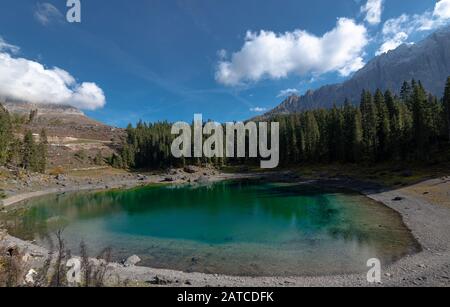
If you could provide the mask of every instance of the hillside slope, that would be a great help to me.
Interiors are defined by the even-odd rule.
[[[90,168],[96,166],[94,162],[95,157],[100,153],[104,157],[109,157],[112,153],[116,151],[125,135],[124,130],[103,124],[88,117],[81,111],[71,106],[51,104],[37,104],[21,102],[2,101],[1,103],[16,119],[20,123],[15,132],[20,138],[24,135],[25,131],[31,131],[37,138],[42,129],[46,131],[49,143],[48,154],[48,169],[59,167],[68,170]],[[33,113],[36,115],[29,117]]]

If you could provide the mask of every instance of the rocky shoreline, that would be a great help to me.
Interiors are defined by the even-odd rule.
[[[374,285],[367,282],[365,274],[342,275],[310,277],[243,277],[190,273],[168,270],[157,269],[114,263],[108,264],[108,284],[113,285],[116,280],[126,280],[130,286],[194,286],[198,287],[213,286],[248,286],[252,287],[283,286],[362,286],[450,286],[450,208],[429,202],[413,194],[406,188],[395,190],[384,190],[375,185],[342,178],[338,179],[318,180],[318,184],[330,185],[355,190],[393,209],[401,215],[405,224],[410,230],[422,248],[421,252],[414,255],[407,256],[383,270],[382,283]],[[203,183],[229,179],[252,178],[259,178],[262,174],[223,174],[214,170],[187,169],[183,170],[171,170],[164,174],[150,175],[135,175],[124,180],[110,180],[102,183],[60,187],[52,187],[44,190],[18,194],[9,197],[3,200],[3,207],[7,208],[28,199],[49,194],[88,190],[95,190],[119,188],[128,188],[155,183]],[[40,247],[7,235],[0,243],[4,245],[15,245],[29,255],[38,255],[30,258],[33,263],[39,263],[43,261],[47,252]],[[288,172],[266,174],[262,176],[277,176],[277,178],[292,182],[300,182],[304,180]],[[435,185],[441,183],[443,179],[433,179],[420,185]]]

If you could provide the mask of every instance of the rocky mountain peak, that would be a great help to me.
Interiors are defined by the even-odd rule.
[[[32,111],[37,110],[39,115],[69,115],[84,116],[84,113],[80,110],[72,106],[67,105],[55,104],[39,104],[24,102],[11,101],[5,100],[7,101],[0,102],[10,113],[13,113],[23,115],[29,114]]]
[[[335,105],[342,105],[346,99],[355,104],[359,103],[361,93],[364,88],[373,92],[377,89],[390,90],[398,94],[404,81],[413,79],[420,80],[426,89],[435,96],[442,96],[446,80],[450,73],[450,26],[440,29],[423,40],[415,44],[403,44],[396,49],[376,57],[370,61],[350,79],[342,83],[327,85],[313,91],[309,89],[304,96],[292,96],[283,101],[279,106],[265,114],[264,117],[273,115],[299,112],[310,109],[323,108],[329,108]]]

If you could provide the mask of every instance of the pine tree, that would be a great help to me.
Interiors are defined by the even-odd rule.
[[[423,159],[427,157],[427,152],[429,149],[428,145],[429,137],[429,132],[430,123],[428,103],[427,99],[427,95],[425,91],[420,82],[418,83],[414,83],[413,90],[412,102],[413,124],[413,137],[414,139],[417,157],[419,159]]]
[[[13,139],[12,130],[11,120],[8,112],[0,103],[0,165],[3,165],[7,161],[11,143],[12,139]]]
[[[48,141],[46,131],[45,129],[42,129],[40,135],[40,141],[36,149],[36,156],[37,154],[36,160],[37,158],[36,164],[37,162],[35,171],[42,173],[45,173],[47,162],[47,153]]]
[[[431,143],[433,144],[437,144],[441,136],[441,131],[443,130],[442,115],[443,109],[442,111],[442,106],[439,102],[437,97],[431,94],[429,94],[428,99],[429,118]]]
[[[299,159],[298,158],[299,162],[302,162],[306,160],[306,149],[305,132],[302,124],[302,120],[300,118],[300,123],[298,124],[296,129],[297,131],[297,143]]]
[[[133,146],[129,145],[130,144],[125,144],[123,148],[121,153],[122,159],[124,166],[125,167],[129,168],[133,168],[134,166],[134,162],[135,158],[134,154],[134,150]]]
[[[286,141],[285,145],[286,147],[287,161],[289,161],[292,163],[298,162],[297,161],[299,155],[297,142],[296,129],[295,124],[294,117],[285,117],[285,125],[286,133],[285,138],[286,136]]]
[[[447,128],[448,134],[448,138],[450,141],[450,77],[448,77],[446,85],[443,100],[444,108],[446,116]]]
[[[344,133],[345,155],[345,161],[350,162],[358,162],[361,158],[362,129],[361,118],[361,114],[360,109],[353,107],[347,100],[344,105],[344,125],[343,129]]]
[[[319,109],[314,111],[315,117],[318,124],[320,137],[320,141],[317,147],[317,155],[318,161],[327,161],[325,160],[329,158],[329,145],[328,128],[327,124],[328,116],[328,110],[323,109]]]
[[[104,164],[104,159],[101,151],[98,151],[95,157],[94,158],[94,163],[95,165],[100,166]]]
[[[362,153],[363,135],[362,120],[362,116],[361,112],[359,108],[355,108],[354,119],[354,123],[353,130],[354,128],[353,137],[353,146],[352,150],[353,154],[353,158],[351,162],[359,162],[362,158]]]
[[[22,164],[23,168],[31,171],[35,171],[37,167],[38,162],[37,164],[36,146],[33,135],[31,131],[27,131],[25,134],[23,142]]]
[[[405,80],[401,88],[400,94],[400,98],[402,101],[404,103],[408,105],[409,105],[412,93],[410,84],[406,81]]]
[[[376,156],[377,140],[377,112],[376,107],[373,101],[371,93],[364,90],[362,94],[360,109],[361,109],[362,120],[363,134],[363,142],[364,152],[365,158],[371,161],[375,160]]]
[[[391,126],[393,121],[396,114],[396,112],[395,99],[391,91],[387,90],[384,95],[384,100],[386,104],[386,106],[388,110],[389,116],[389,120],[391,124]]]
[[[112,167],[120,169],[124,167],[123,161],[121,156],[116,154],[113,154],[110,159],[110,164]]]
[[[318,125],[313,112],[309,111],[310,112],[306,112],[304,119],[305,124],[304,128],[305,134],[305,146],[306,156],[308,160],[315,160],[317,152],[318,144],[320,140],[320,134]]]
[[[384,97],[383,93],[378,89],[375,94],[374,98],[374,102],[376,106],[377,112],[377,156],[377,160],[383,160],[387,159],[389,155],[390,141],[389,139],[390,135],[390,124],[389,113]]]
[[[398,131],[399,133],[395,135],[396,137],[393,142],[396,146],[397,153],[397,157],[401,159],[405,159],[410,158],[412,153],[415,153],[412,149],[413,143],[413,117],[412,112],[406,104],[400,101],[401,102],[396,103],[396,107],[398,114],[397,120],[398,122]],[[393,133],[397,132],[393,129]]]
[[[344,135],[343,130],[344,122],[344,118],[342,110],[336,107],[336,105],[329,111],[328,124],[328,132],[327,134],[329,139],[328,141],[329,147],[330,161],[343,161],[345,158],[345,154]]]
[[[31,110],[29,115],[28,122],[28,123],[32,123],[36,118],[38,114],[38,110]]]

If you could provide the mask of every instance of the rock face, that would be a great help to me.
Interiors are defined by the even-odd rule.
[[[0,103],[12,114],[16,114],[24,117],[28,120],[31,112],[36,112],[34,118],[26,123],[24,129],[30,130],[34,133],[39,134],[42,129],[46,129],[48,137],[93,139],[91,140],[110,141],[115,137],[123,135],[123,130],[109,126],[88,117],[80,110],[72,106],[55,104],[37,104],[25,102],[3,101],[0,98]]]
[[[40,116],[51,115],[55,116],[60,115],[66,116],[71,115],[80,116],[84,116],[83,112],[76,108],[71,106],[55,104],[37,104],[22,102],[0,101],[9,112],[22,115],[26,115],[30,114],[30,112],[37,109]]]
[[[293,96],[289,97],[277,107],[265,115],[265,117],[276,114],[288,114],[316,108],[331,108],[333,104],[342,105],[347,97],[353,104],[359,104],[362,89],[374,91],[378,88],[385,90],[390,90],[398,94],[403,81],[413,79],[420,80],[428,91],[439,97],[443,95],[446,80],[450,75],[450,27],[445,27],[432,34],[419,43],[410,45],[404,44],[392,51],[376,57],[360,70],[349,80],[344,83],[324,86],[314,91],[308,91],[304,96]]]
[[[133,266],[134,266],[140,262],[141,262],[141,259],[136,255],[134,255],[130,257],[124,262],[124,266],[128,267]]]

